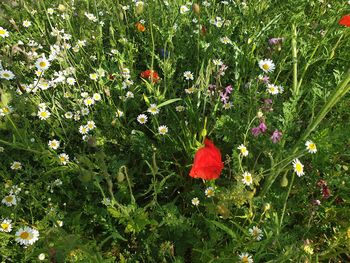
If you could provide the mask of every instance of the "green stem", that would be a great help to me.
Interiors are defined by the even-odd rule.
[[[296,27],[293,23],[292,30],[292,48],[293,66],[293,89],[295,96],[298,96],[299,92],[298,77],[298,67],[297,52],[298,54],[297,47],[297,32]]]
[[[284,217],[287,204],[287,201],[291,191],[294,181],[295,177],[295,173],[293,172],[292,178],[287,194],[285,199],[283,208],[280,221],[280,225],[279,227],[281,230],[282,226]]]

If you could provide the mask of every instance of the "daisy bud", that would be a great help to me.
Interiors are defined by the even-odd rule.
[[[200,8],[199,4],[195,3],[192,5],[193,12],[198,15],[200,14]]]
[[[286,176],[286,174],[284,174],[282,179],[281,180],[280,185],[283,187],[287,187],[288,185],[288,180]]]
[[[120,20],[124,20],[124,15],[122,11],[121,12],[120,10],[119,15]]]
[[[137,15],[139,15],[143,13],[144,9],[144,3],[142,1],[138,1],[136,4],[136,6],[135,11]]]
[[[60,12],[64,12],[66,9],[66,8],[63,4],[59,4],[58,9]]]

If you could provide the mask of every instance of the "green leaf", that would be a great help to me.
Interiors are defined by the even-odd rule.
[[[214,225],[222,230],[232,237],[232,238],[237,239],[237,236],[235,232],[231,229],[225,225],[217,221],[211,220],[207,220],[211,223],[214,224]]]
[[[176,99],[171,99],[164,102],[158,105],[157,104],[157,108],[161,108],[162,107],[173,103],[177,101],[182,100],[181,98],[174,98]]]

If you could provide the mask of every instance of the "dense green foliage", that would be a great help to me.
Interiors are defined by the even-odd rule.
[[[349,87],[350,75],[350,28],[337,24],[341,17],[350,12],[348,1],[306,0],[199,1],[198,5],[183,1],[61,0],[8,0],[0,2],[0,201],[0,260],[6,262],[157,262],[350,262],[350,170],[350,112]],[[207,181],[188,176],[196,153],[206,136],[220,149],[225,167],[218,179]],[[25,226],[39,232],[38,240],[27,238],[31,245],[25,246],[18,241],[19,229]],[[308,140],[318,146],[316,154],[304,147]],[[237,148],[243,144],[250,153],[246,156]],[[148,79],[146,69],[157,73]],[[252,182],[243,176],[245,171],[251,174]],[[264,59],[269,59],[269,68],[263,68]],[[11,232],[8,225],[4,220],[11,220]],[[263,123],[267,129],[258,128]]]

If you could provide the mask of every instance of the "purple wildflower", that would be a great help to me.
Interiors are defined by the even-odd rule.
[[[272,99],[265,99],[264,102],[266,105],[272,104],[273,100],[272,102]]]
[[[265,123],[263,122],[262,121],[258,127],[262,133],[265,133],[267,129],[267,127]]]
[[[269,44],[269,45],[274,46],[272,45],[277,45],[283,42],[284,38],[272,38],[268,40]]]
[[[259,127],[255,127],[251,129],[251,131],[253,135],[253,136],[257,137],[261,132]]]
[[[230,94],[232,91],[233,90],[232,85],[230,85],[225,88],[225,92],[226,94]]]
[[[273,133],[271,137],[269,138],[271,139],[273,143],[277,143],[281,140],[282,134],[282,132],[281,132],[276,129]]]
[[[220,92],[221,101],[224,103],[226,103],[229,98],[227,93],[225,92],[226,93]]]

